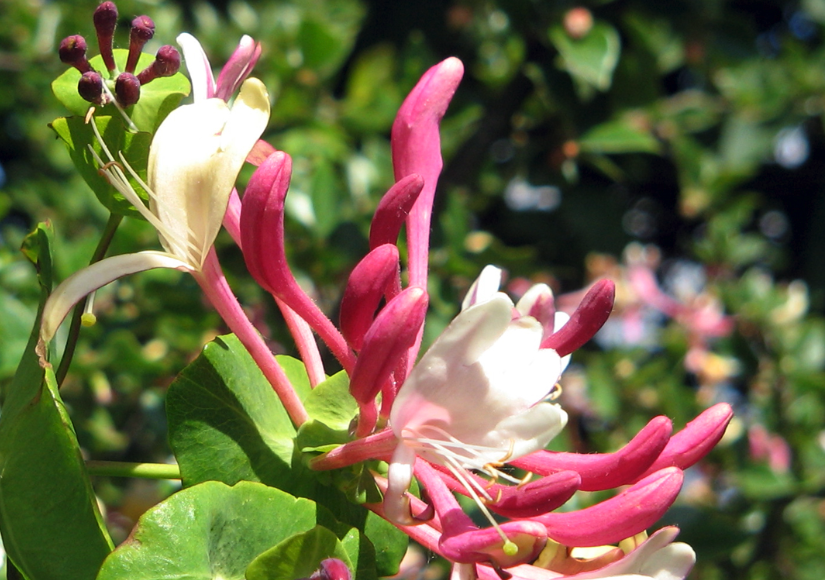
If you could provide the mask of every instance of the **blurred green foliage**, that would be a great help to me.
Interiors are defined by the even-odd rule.
[[[288,202],[290,263],[327,312],[333,314],[348,271],[364,253],[370,214],[392,180],[388,131],[403,96],[427,67],[452,54],[462,59],[468,71],[443,124],[445,166],[436,203],[432,255],[430,340],[448,323],[471,280],[487,262],[508,268],[513,293],[524,287],[524,278],[549,282],[560,293],[575,291],[595,276],[610,275],[620,284],[616,314],[596,344],[577,354],[565,378],[562,403],[572,412],[567,444],[580,451],[613,450],[625,442],[652,416],[666,413],[679,427],[712,402],[730,401],[738,414],[718,450],[688,474],[682,500],[665,519],[682,525],[682,537],[699,552],[693,579],[822,579],[825,575],[821,544],[825,531],[825,267],[825,130],[825,0],[754,0],[550,2],[542,0],[421,0],[416,3],[348,0],[121,1],[120,47],[130,18],[147,12],[156,22],[155,49],[185,30],[199,37],[217,66],[227,58],[243,33],[263,42],[264,54],[255,71],[276,99],[266,139],[294,157],[294,174]],[[49,86],[65,69],[55,54],[61,37],[78,33],[92,40],[91,1],[4,0],[0,48],[0,381],[8,383],[25,347],[40,293],[34,270],[17,248],[36,222],[51,218],[55,231],[55,274],[61,280],[89,261],[107,217],[48,124],[65,114]],[[98,292],[95,308],[100,324],[85,330],[62,392],[81,445],[91,458],[163,462],[169,455],[163,406],[167,387],[207,340],[224,330],[189,276],[163,271],[132,276]],[[246,272],[239,251],[220,237],[222,261],[237,293],[276,351],[292,353],[284,324]],[[107,522],[116,542],[123,539],[139,515],[171,489],[99,478],[95,490],[108,507]],[[126,218],[109,253],[156,249],[156,236],[146,223]],[[641,265],[656,276],[663,292],[681,306],[671,313],[652,308],[633,280],[632,269]],[[730,315],[728,332],[710,332],[701,322]]]

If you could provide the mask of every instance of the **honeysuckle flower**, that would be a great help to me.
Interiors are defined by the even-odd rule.
[[[389,468],[389,486],[385,499],[385,511],[390,518],[404,523],[409,517],[403,496],[410,484],[416,456],[444,467],[457,478],[477,501],[492,499],[485,489],[468,476],[468,470],[477,470],[491,477],[509,478],[496,469],[504,462],[543,448],[566,425],[567,415],[558,405],[545,400],[553,389],[563,370],[562,358],[553,350],[540,348],[544,333],[543,325],[532,316],[520,314],[509,297],[497,291],[500,271],[487,268],[469,293],[464,308],[415,366],[397,394],[390,415],[390,425],[399,442]]]
[[[111,257],[96,263],[72,275],[55,289],[45,306],[40,335],[44,343],[48,343],[69,310],[87,294],[125,275],[155,268],[172,268],[196,273],[201,272],[219,230],[235,180],[247,156],[267,125],[269,116],[269,100],[265,86],[256,79],[248,79],[231,108],[222,100],[212,99],[180,107],[171,112],[158,129],[149,148],[148,183],[141,183],[149,196],[149,208],[146,207],[127,179],[125,171],[139,179],[122,156],[113,154],[97,134],[106,159],[96,158],[105,177],[156,229],[164,252],[150,251]]]

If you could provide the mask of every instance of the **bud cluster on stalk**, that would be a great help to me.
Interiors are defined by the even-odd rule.
[[[61,61],[77,69],[82,74],[78,83],[78,94],[85,100],[93,104],[104,105],[114,100],[123,108],[136,104],[139,100],[141,87],[158,78],[171,76],[178,72],[180,65],[180,54],[174,47],[167,45],[160,47],[153,62],[137,74],[136,69],[143,47],[154,36],[155,26],[151,18],[145,15],[134,18],[131,23],[129,49],[125,71],[119,71],[115,62],[113,49],[114,43],[114,34],[118,19],[117,7],[113,2],[107,1],[99,5],[94,12],[93,19],[100,53],[107,71],[103,74],[92,67],[87,58],[87,43],[84,37],[79,35],[71,35],[61,41],[58,52]]]

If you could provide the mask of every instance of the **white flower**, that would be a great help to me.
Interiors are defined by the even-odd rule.
[[[159,267],[178,269],[195,273],[200,272],[220,228],[235,181],[246,158],[267,125],[269,116],[269,99],[264,85],[256,79],[248,79],[231,108],[221,99],[210,99],[177,108],[165,119],[154,136],[149,152],[147,185],[143,183],[120,154],[116,160],[103,142],[92,120],[92,125],[107,159],[95,157],[107,179],[156,229],[165,252],[150,251],[110,257],[73,274],[55,289],[45,305],[41,327],[41,339],[46,343],[51,339],[69,310],[86,295],[124,275]],[[125,178],[124,167],[144,188],[151,198],[148,209]]]
[[[389,423],[399,441],[389,469],[389,487],[385,500],[385,510],[392,519],[405,520],[403,496],[410,483],[416,455],[445,467],[457,477],[474,497],[490,499],[484,489],[463,474],[468,470],[478,470],[494,478],[511,479],[497,469],[505,462],[543,448],[566,425],[567,415],[558,405],[545,400],[553,389],[563,370],[563,361],[553,349],[539,348],[546,330],[534,316],[523,315],[506,295],[498,291],[500,271],[488,266],[469,292],[463,309],[415,366],[394,400]]]

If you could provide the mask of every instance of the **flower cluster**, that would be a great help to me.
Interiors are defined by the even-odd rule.
[[[115,100],[121,107],[128,107],[139,102],[141,86],[145,85],[157,78],[172,76],[180,69],[180,55],[174,47],[166,44],[159,49],[152,64],[135,74],[142,48],[154,36],[155,26],[151,18],[145,15],[134,18],[131,23],[130,38],[127,61],[123,72],[119,71],[114,57],[113,42],[118,19],[118,12],[115,4],[109,0],[99,5],[95,11],[93,18],[100,53],[109,78],[105,80],[101,73],[93,68],[86,57],[87,43],[83,36],[73,35],[62,40],[59,47],[59,56],[61,61],[77,69],[82,74],[78,83],[78,93],[85,100],[93,104],[104,105]]]
[[[250,273],[275,298],[294,336],[313,387],[326,377],[313,332],[321,338],[349,376],[351,394],[360,408],[351,441],[310,461],[312,470],[331,470],[370,460],[386,460],[388,469],[374,476],[384,501],[366,506],[391,521],[412,538],[453,562],[456,578],[605,578],[622,576],[684,578],[695,560],[691,548],[673,541],[678,531],[667,527],[644,539],[645,530],[657,521],[677,498],[685,469],[700,459],[719,441],[732,414],[725,403],[710,408],[673,437],[669,419],[656,416],[626,447],[612,454],[555,453],[543,449],[566,425],[567,415],[557,401],[561,376],[571,354],[594,336],[611,314],[615,288],[607,279],[593,285],[569,316],[557,310],[550,287],[536,284],[516,303],[499,290],[502,271],[490,265],[471,287],[456,318],[419,359],[426,312],[430,218],[441,166],[439,124],[463,75],[463,63],[452,57],[428,70],[403,103],[392,128],[392,155],[396,182],[379,203],[370,229],[370,251],[354,268],[342,296],[339,325],[334,324],[299,286],[287,263],[283,210],[291,175],[291,157],[258,141],[268,120],[269,101],[261,82],[246,78],[260,55],[260,46],[246,37],[215,83],[205,55],[194,37],[179,36],[193,83],[196,102],[176,109],[160,126],[151,145],[148,176],[149,208],[144,206],[125,178],[128,165],[101,144],[108,158],[97,161],[110,182],[156,227],[164,251],[112,257],[72,276],[55,291],[45,309],[41,338],[47,344],[70,307],[90,291],[123,275],[159,266],[190,271],[270,380],[296,426],[307,420],[306,411],[259,335],[253,329],[225,282],[212,245],[222,222],[241,247]],[[554,512],[578,490],[593,491],[624,488],[611,499],[577,511]],[[479,528],[461,508],[455,494],[470,496],[491,525]],[[259,165],[240,200],[233,186],[244,159]],[[397,242],[403,225],[406,229],[406,286]],[[420,499],[409,492],[414,477],[422,485]],[[225,103],[240,86],[240,93],[231,108]]]

